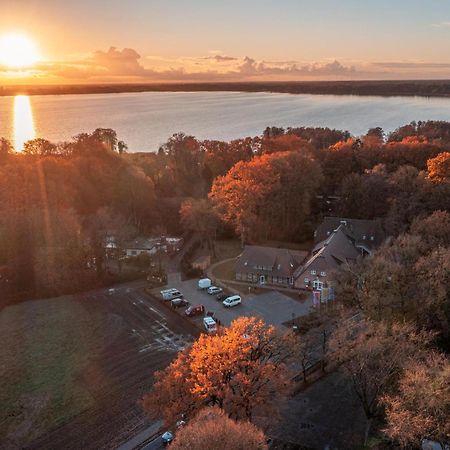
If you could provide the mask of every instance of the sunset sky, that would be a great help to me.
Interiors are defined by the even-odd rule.
[[[3,84],[186,81],[227,81],[254,80],[450,78],[450,0],[260,0],[129,0],[0,0],[0,52],[6,48],[1,43],[5,36],[24,36],[34,47],[34,62],[21,67],[11,67],[8,57],[0,55],[0,80]]]

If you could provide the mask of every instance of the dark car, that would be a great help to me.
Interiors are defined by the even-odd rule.
[[[217,300],[222,302],[227,298],[229,297],[229,294],[223,292],[223,293],[218,294],[216,297]]]
[[[193,305],[188,307],[185,311],[185,314],[189,317],[190,317],[203,314],[205,310],[204,306],[201,304],[200,304],[193,306]]]
[[[182,307],[189,306],[189,301],[185,300],[187,299],[180,298],[175,299],[171,300],[171,305],[173,308],[177,308]]]

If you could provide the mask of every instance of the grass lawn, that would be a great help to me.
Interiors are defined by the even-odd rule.
[[[216,278],[226,280],[235,280],[235,269],[236,259],[230,259],[232,260],[225,261],[222,263],[220,263],[212,269],[212,273],[214,278]]]
[[[107,334],[103,319],[100,315],[90,314],[70,296],[61,298],[26,302],[8,307],[0,312],[0,376],[2,387],[0,391],[0,434],[6,441],[20,446],[46,431],[64,422],[93,405],[93,399],[80,379],[83,370],[89,362],[91,355],[97,353],[107,341]]]
[[[213,262],[221,261],[222,260],[239,256],[243,251],[241,247],[241,241],[236,239],[230,239],[228,240],[217,240],[215,244],[216,250],[216,257]]]

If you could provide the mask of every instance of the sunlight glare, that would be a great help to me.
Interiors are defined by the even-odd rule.
[[[10,68],[18,69],[31,66],[38,60],[38,54],[33,41],[21,34],[8,34],[0,38],[0,63]]]
[[[16,151],[22,151],[26,141],[31,140],[35,138],[35,132],[33,116],[29,97],[24,95],[17,95],[14,99],[14,146]]]

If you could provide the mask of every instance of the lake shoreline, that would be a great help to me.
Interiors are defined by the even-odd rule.
[[[151,92],[242,92],[255,93],[260,92],[294,94],[325,95],[344,95],[390,97],[439,97],[446,98],[450,97],[450,80],[395,80],[390,81],[300,81],[278,82],[229,82],[207,83],[168,83],[102,84],[80,85],[44,85],[22,86],[0,86],[0,97],[20,95],[34,96],[39,95],[64,95],[101,94]]]

